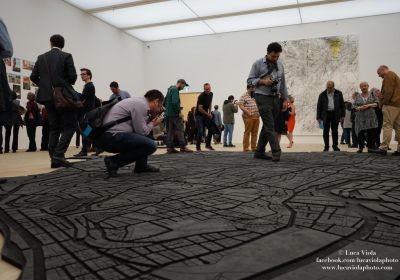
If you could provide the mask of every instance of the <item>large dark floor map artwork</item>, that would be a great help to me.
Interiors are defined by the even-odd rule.
[[[104,164],[102,158],[75,164],[73,168],[59,170],[48,174],[11,179],[8,184],[0,185],[0,229],[7,240],[1,256],[6,260],[22,269],[21,279],[155,279],[171,280],[298,279],[397,279],[400,272],[400,157],[349,153],[285,153],[279,163],[254,159],[250,153],[202,153],[152,156],[151,164],[162,167],[159,174],[132,174],[133,165],[120,169],[120,177],[104,180]]]

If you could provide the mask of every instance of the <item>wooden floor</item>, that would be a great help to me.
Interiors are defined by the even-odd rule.
[[[40,152],[28,153],[24,151],[19,151],[15,153],[0,154],[0,177],[6,177],[23,176],[46,173],[53,171],[50,167],[50,160],[47,152]],[[322,140],[320,144],[306,144],[308,143],[295,144],[293,148],[290,149],[286,148],[288,142],[285,138],[282,142],[283,153],[288,152],[320,152],[323,147]],[[0,261],[0,280],[14,280],[18,278],[21,271],[17,268],[1,260]],[[240,143],[234,148],[224,148],[221,144],[213,146],[219,151],[242,151],[242,147]],[[66,157],[71,156],[79,152],[79,149],[75,147],[71,147],[68,151]],[[356,152],[357,149],[349,149],[346,145],[340,145],[341,151]],[[3,246],[4,240],[0,234],[0,251]],[[164,149],[158,149],[156,154],[162,154],[167,151]],[[195,149],[194,145],[189,145],[189,148]],[[393,144],[392,149],[396,148]]]

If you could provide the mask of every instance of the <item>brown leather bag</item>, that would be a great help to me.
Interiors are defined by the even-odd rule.
[[[83,107],[83,103],[79,99],[78,95],[73,89],[73,88],[70,89],[66,87],[62,87],[58,86],[54,87],[52,80],[52,76],[48,66],[48,65],[46,57],[45,55],[44,58],[47,70],[50,77],[50,81],[53,91],[53,99],[56,109],[61,110],[59,109],[66,110],[75,110],[79,109]]]
[[[56,108],[57,109],[74,110],[79,109],[83,107],[83,103],[79,100],[75,100],[74,98],[68,97],[66,93],[65,94],[66,88],[64,87],[53,87],[53,96],[54,104]]]

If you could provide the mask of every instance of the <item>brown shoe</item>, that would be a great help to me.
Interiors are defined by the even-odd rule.
[[[186,147],[182,147],[181,149],[180,147],[180,152],[183,153],[191,153],[194,151],[190,149],[189,149]]]
[[[272,156],[272,162],[279,162],[280,160],[280,156]]]
[[[206,146],[205,148],[211,151],[212,151],[216,150],[210,145],[211,146]]]
[[[175,153],[179,153],[179,151],[174,148],[167,148],[167,153],[171,154]]]

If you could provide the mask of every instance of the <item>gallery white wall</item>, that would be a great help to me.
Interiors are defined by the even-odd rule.
[[[96,87],[96,94],[99,98],[106,99],[110,96],[109,83],[114,80],[118,81],[121,88],[135,95],[140,95],[144,92],[143,74],[143,43],[127,34],[97,19],[62,1],[48,0],[1,0],[0,9],[0,16],[7,26],[13,42],[15,57],[36,61],[38,55],[50,49],[49,37],[54,34],[62,34],[66,41],[64,51],[72,53],[77,71],[85,66],[93,71],[93,81]],[[20,133],[19,147],[24,150],[28,144],[25,127]],[[78,74],[78,80],[75,86],[76,91],[82,91],[83,85]],[[40,140],[41,128],[37,128],[37,139]]]
[[[265,55],[268,42],[353,34],[359,37],[359,79],[368,81],[372,85],[380,88],[381,80],[376,74],[377,67],[381,64],[386,64],[400,74],[400,36],[396,35],[393,29],[400,24],[400,14],[388,15],[291,26],[230,33],[152,42],[146,44],[145,53],[145,87],[159,88],[165,91],[169,85],[175,83],[177,78],[185,78],[190,85],[190,91],[201,91],[204,82],[210,82],[214,93],[214,104],[222,105],[224,100],[231,94],[238,98],[245,90],[245,85],[252,63],[257,59]],[[242,135],[244,128],[240,114],[236,114],[236,123],[234,135],[234,142],[238,143],[242,142]],[[321,88],[315,88],[314,93],[316,100],[326,81],[321,81]],[[322,143],[322,137],[312,137],[307,140]],[[295,134],[304,134],[303,132],[295,129]],[[336,81],[337,87],[340,90],[340,81]],[[356,85],[361,81],[354,80]],[[345,93],[346,97],[351,93]]]

